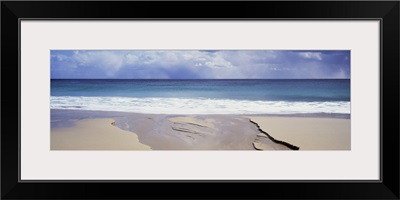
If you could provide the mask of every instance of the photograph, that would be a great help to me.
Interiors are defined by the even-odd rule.
[[[118,50],[100,49],[86,50],[75,50],[50,50],[50,150],[131,150],[135,151],[152,150],[191,150],[293,151],[351,150],[351,127],[350,64],[351,50],[235,50],[205,49],[197,50]]]
[[[399,19],[400,3],[396,1],[123,1],[19,1],[3,0],[1,4],[1,70],[3,79],[1,149],[1,199],[277,199],[399,199],[399,60]],[[157,192],[169,187],[182,191]]]

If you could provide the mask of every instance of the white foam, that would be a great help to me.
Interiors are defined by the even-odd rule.
[[[194,99],[188,98],[140,98],[118,97],[85,97],[63,96],[52,96],[50,105],[51,109],[63,109],[86,110],[109,111],[116,111],[155,114],[284,114],[307,113],[337,113],[350,114],[350,102],[345,101],[331,102],[299,102],[277,101],[258,101],[242,100],[220,99],[216,99],[198,98]]]

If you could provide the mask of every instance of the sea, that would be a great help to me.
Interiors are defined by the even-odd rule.
[[[233,80],[216,79],[208,80],[203,79],[187,80],[180,80],[120,79],[51,79],[50,109],[73,110],[112,111],[157,114],[299,114],[322,113],[350,114],[350,79],[243,79]]]

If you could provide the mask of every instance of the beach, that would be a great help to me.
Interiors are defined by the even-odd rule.
[[[52,110],[51,146],[51,150],[287,150],[351,150],[350,119],[345,117],[331,116],[327,115],[316,117],[315,115],[307,116],[290,115],[282,116],[254,115],[195,115],[149,114],[105,111],[59,110]]]
[[[344,79],[151,79],[52,79],[50,103],[51,115],[51,150],[141,150],[145,149],[158,150],[260,150],[351,150],[350,117],[350,79]]]
[[[151,150],[150,147],[139,142],[137,135],[133,132],[125,131],[113,125],[114,120],[109,118],[100,118],[98,119],[84,119],[75,121],[75,125],[71,127],[57,128],[51,130],[51,150]]]
[[[297,146],[302,150],[351,150],[350,119],[332,118],[301,117],[288,117],[254,116],[249,118],[260,126],[261,129],[265,131],[277,140],[282,141]]]

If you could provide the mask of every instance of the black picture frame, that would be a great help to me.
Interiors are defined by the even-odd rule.
[[[130,1],[62,1],[58,2],[46,1],[1,1],[1,8],[1,104],[1,199],[10,199],[140,199],[189,198],[262,199],[399,199],[399,13],[400,3],[396,1],[292,1],[256,1],[252,2],[226,1],[215,2],[151,1],[146,2]],[[381,23],[381,111],[381,181],[256,181],[173,181],[107,182],[85,181],[39,182],[19,182],[19,157],[20,107],[19,51],[20,53],[19,34],[20,19],[131,19],[148,19],[205,20],[222,19],[251,20],[274,19],[310,19],[314,20],[327,19],[343,20],[354,19],[379,19]]]

